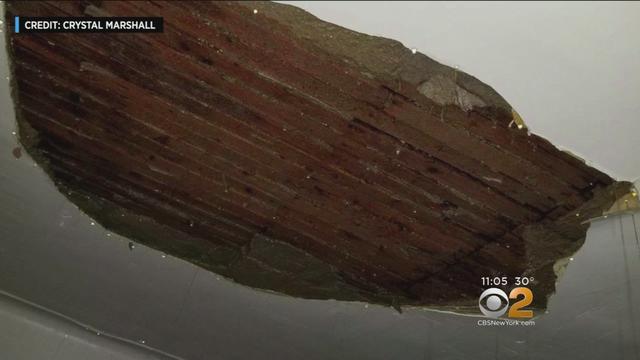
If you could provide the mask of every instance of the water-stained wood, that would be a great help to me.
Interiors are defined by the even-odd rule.
[[[142,2],[8,2],[7,21],[16,16],[162,16],[165,23],[162,34],[9,34],[21,143],[45,168],[69,198],[106,227],[244,283],[297,296],[362,300],[400,304],[456,305],[475,302],[481,290],[481,276],[534,276],[539,305],[553,290],[555,261],[574,252],[581,244],[586,228],[579,223],[612,203],[627,188],[527,131],[509,104],[491,88],[469,75],[439,63],[392,40],[363,35],[319,20],[292,6],[268,3]]]

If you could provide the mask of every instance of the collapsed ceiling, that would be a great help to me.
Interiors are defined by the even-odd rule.
[[[554,287],[553,263],[576,252],[586,233],[583,221],[600,213],[628,190],[629,184],[617,182],[530,132],[520,117],[493,89],[469,75],[439,63],[394,41],[362,34],[323,22],[298,8],[274,3],[132,2],[8,2],[7,20],[16,15],[43,16],[163,16],[163,34],[24,34],[9,38],[21,143],[48,172],[63,193],[107,228],[245,284],[297,296],[420,305],[459,306],[474,304],[482,288],[481,277],[502,275],[535,277],[536,304],[542,307]]]

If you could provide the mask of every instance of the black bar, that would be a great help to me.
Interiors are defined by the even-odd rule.
[[[159,33],[163,32],[163,17],[39,17],[17,16],[14,18],[15,24],[15,33]]]

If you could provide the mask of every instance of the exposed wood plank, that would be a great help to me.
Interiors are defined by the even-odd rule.
[[[133,212],[193,237],[201,253],[149,239],[149,229],[141,227],[130,236],[257,287],[237,265],[259,237],[267,236],[294,248],[333,269],[317,278],[315,287],[304,290],[283,282],[269,282],[268,289],[296,294],[418,304],[458,304],[477,297],[480,276],[538,274],[546,281],[540,287],[542,302],[553,289],[549,262],[576,249],[582,230],[575,212],[591,213],[611,200],[603,188],[624,186],[564,153],[539,136],[509,128],[511,108],[496,92],[473,78],[420,55],[412,57],[400,44],[335,27],[281,4],[177,2],[107,2],[95,5],[83,2],[9,2],[7,14],[86,16],[163,16],[166,30],[161,34],[28,34],[11,37],[11,50],[22,142],[63,189],[70,189],[70,199],[117,231],[126,225],[104,215],[119,210]],[[452,85],[477,97],[485,105],[468,108],[459,103],[442,104],[420,92],[420,85],[436,76],[444,76]],[[285,272],[287,260],[270,253],[264,265],[276,279]],[[544,254],[532,250],[532,242],[553,238],[554,250]],[[536,240],[528,237],[530,226],[546,225],[552,230]],[[210,254],[221,249],[233,255],[217,257]],[[260,6],[260,14],[253,14],[251,6]],[[284,274],[288,282],[296,274]]]

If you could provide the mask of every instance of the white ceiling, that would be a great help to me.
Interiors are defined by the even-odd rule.
[[[548,139],[558,146],[571,151],[619,180],[633,180],[640,177],[640,159],[637,140],[640,130],[640,3],[589,2],[585,3],[566,2],[542,3],[511,2],[329,2],[298,1],[290,3],[308,11],[322,19],[361,32],[395,39],[443,63],[456,66],[494,87],[521,114],[531,131]]]

